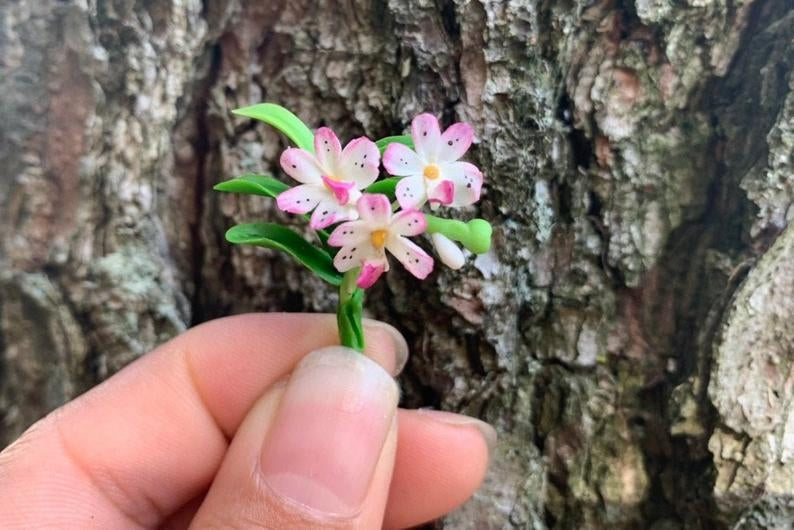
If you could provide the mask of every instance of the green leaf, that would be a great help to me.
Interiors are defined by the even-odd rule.
[[[414,145],[413,141],[411,137],[406,135],[400,135],[394,136],[385,137],[375,142],[381,154],[385,151],[389,144],[394,143],[400,143],[407,146],[412,149],[414,149]]]
[[[233,110],[232,113],[237,115],[251,118],[259,120],[269,124],[287,136],[296,146],[313,153],[314,149],[313,145],[314,135],[310,129],[294,114],[282,106],[270,103],[262,103]]]
[[[249,244],[279,250],[289,254],[328,283],[337,286],[342,284],[342,275],[336,270],[328,253],[306,241],[301,235],[289,228],[271,223],[253,223],[233,226],[226,233],[226,238],[230,243],[239,244]]]
[[[366,193],[381,194],[387,195],[391,200],[395,200],[395,188],[401,177],[392,177],[384,179],[375,182],[369,186],[364,190]]]
[[[252,174],[247,174],[230,180],[222,182],[214,186],[214,190],[218,191],[245,194],[249,194],[265,196],[273,198],[277,198],[279,194],[288,189],[288,185],[271,177],[262,175]],[[316,233],[324,245],[330,235],[324,230],[317,229]],[[311,216],[303,215],[306,220]]]
[[[259,195],[277,198],[279,194],[288,189],[288,185],[269,176],[254,174],[246,174],[235,178],[222,182],[214,186],[214,190],[218,191],[245,194]]]

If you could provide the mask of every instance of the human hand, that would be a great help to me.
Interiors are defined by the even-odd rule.
[[[489,447],[495,442],[495,431],[480,421],[451,413],[397,410],[398,390],[393,378],[407,359],[406,343],[393,328],[373,321],[366,321],[367,357],[339,347],[322,348],[337,341],[334,316],[299,314],[250,314],[212,321],[190,330],[139,359],[97,387],[43,418],[0,454],[0,526],[4,528],[133,528],[137,527],[372,528],[403,528],[437,518],[465,501],[479,485],[487,467]]]

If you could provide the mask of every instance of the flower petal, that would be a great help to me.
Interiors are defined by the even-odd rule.
[[[362,189],[373,183],[377,178],[379,172],[380,154],[378,149],[375,143],[365,137],[360,137],[349,142],[345,147],[341,154],[340,162],[341,170],[339,177],[345,180],[354,182],[357,189]]]
[[[282,154],[280,158],[280,164],[283,170],[291,177],[299,182],[306,184],[320,184],[322,172],[315,157],[310,153],[304,150],[297,148],[288,148]]]
[[[393,233],[403,236],[413,236],[421,234],[426,230],[427,222],[423,213],[416,210],[403,210],[396,214],[392,220],[391,229]]]
[[[278,195],[277,202],[279,209],[294,214],[304,214],[314,209],[321,200],[328,197],[328,192],[321,187],[311,184],[303,184],[287,190]]]
[[[344,182],[335,180],[323,175],[322,178],[323,183],[328,190],[330,190],[340,205],[348,204],[350,197],[350,190],[356,185],[352,182]]]
[[[441,136],[437,160],[440,162],[450,162],[455,161],[462,157],[472,144],[474,137],[474,132],[472,128],[468,123],[456,123],[449,127]]]
[[[427,162],[435,162],[440,145],[440,130],[439,123],[436,117],[428,113],[424,113],[414,118],[411,125],[412,136],[416,150],[419,157]]]
[[[428,200],[432,204],[450,205],[453,201],[455,187],[454,183],[450,180],[442,180],[428,190]]]
[[[334,266],[340,272],[346,272],[351,269],[361,266],[366,261],[385,261],[385,257],[382,251],[375,249],[367,240],[358,244],[342,247],[334,258]]]
[[[433,233],[431,237],[435,250],[438,255],[440,260],[448,267],[454,270],[460,269],[465,264],[465,257],[461,249],[451,240],[442,234],[438,233]]]
[[[383,155],[383,166],[390,175],[401,176],[422,175],[423,165],[415,152],[403,144],[397,143],[391,143],[386,149]]]
[[[416,209],[425,203],[427,199],[425,185],[425,179],[421,175],[417,176],[411,176],[400,179],[395,188],[395,194],[398,202],[403,209]]]
[[[365,289],[370,287],[378,280],[380,276],[386,269],[386,263],[379,261],[366,261],[364,264],[357,280],[357,286],[360,288]]]
[[[326,199],[321,201],[315,209],[311,217],[310,223],[310,227],[314,229],[322,229],[339,222],[343,221],[356,219],[358,214],[352,205],[341,205],[337,203],[335,199]]]
[[[342,178],[337,173],[340,169],[338,163],[340,159],[341,151],[340,141],[332,130],[327,127],[321,127],[315,132],[314,143],[316,156],[324,175]]]
[[[328,239],[328,245],[336,247],[351,246],[363,241],[367,241],[371,234],[371,229],[368,223],[360,221],[352,221],[344,223],[336,227],[330,235]]]
[[[387,242],[386,247],[403,265],[408,271],[419,279],[423,279],[427,277],[433,269],[433,259],[423,250],[415,244],[406,238],[401,236],[392,236]]]
[[[370,223],[374,229],[388,225],[391,217],[391,204],[387,196],[380,194],[363,194],[356,204],[361,219]]]
[[[473,164],[466,162],[455,162],[442,165],[442,173],[445,178],[453,182],[455,186],[454,196],[450,206],[456,207],[465,206],[472,204],[480,198],[483,181],[483,176],[479,169]]]

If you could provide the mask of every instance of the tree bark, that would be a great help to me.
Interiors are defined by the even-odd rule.
[[[474,125],[478,140],[472,155],[487,177],[484,197],[475,213],[496,225],[492,252],[471,260],[462,273],[440,270],[423,283],[395,270],[367,297],[370,314],[395,325],[409,337],[413,355],[402,381],[405,406],[431,406],[473,414],[494,424],[501,436],[487,482],[471,501],[438,525],[449,528],[785,528],[794,520],[794,248],[794,106],[794,8],[789,0],[416,0],[331,1],[183,0],[5,0],[0,6],[0,266],[0,437],[7,444],[37,418],[107,377],[130,361],[195,323],[234,312],[284,310],[333,311],[336,294],[276,252],[228,245],[222,235],[232,223],[288,219],[261,197],[222,196],[211,191],[214,183],[251,170],[280,176],[277,161],[285,140],[266,126],[231,116],[230,109],[262,101],[280,102],[312,126],[330,125],[346,140],[361,134],[376,138],[399,132],[421,111],[435,112],[446,124],[463,119]]]

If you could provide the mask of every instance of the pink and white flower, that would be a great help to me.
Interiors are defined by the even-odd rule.
[[[388,146],[383,156],[383,165],[390,174],[403,177],[396,186],[396,197],[402,209],[418,208],[428,201],[431,205],[464,206],[474,203],[479,199],[483,180],[482,174],[477,167],[470,163],[459,160],[465,153],[473,142],[473,129],[467,123],[455,123],[441,134],[439,123],[435,116],[426,113],[418,116],[412,121],[411,130],[415,151],[402,144],[393,143]]]
[[[346,272],[356,267],[362,267],[356,284],[362,288],[367,288],[374,284],[382,273],[390,269],[386,253],[387,249],[410,272],[419,279],[425,279],[433,269],[433,259],[419,247],[406,237],[418,235],[425,231],[427,223],[423,214],[417,210],[409,209],[392,214],[390,201],[384,194],[363,194],[356,204],[360,219],[344,223],[335,228],[328,240],[329,245],[341,248],[334,258],[334,266],[341,272]]]
[[[278,207],[282,210],[297,214],[305,214],[314,210],[309,225],[315,229],[321,229],[341,221],[358,219],[358,212],[355,205],[361,194],[361,190],[373,183],[377,178],[380,158],[378,149],[374,142],[364,137],[357,138],[348,143],[343,150],[337,137],[330,128],[324,127],[316,131],[314,139],[315,154],[299,148],[290,148],[284,151],[280,159],[281,166],[287,174],[301,184],[280,194],[277,199]]]

